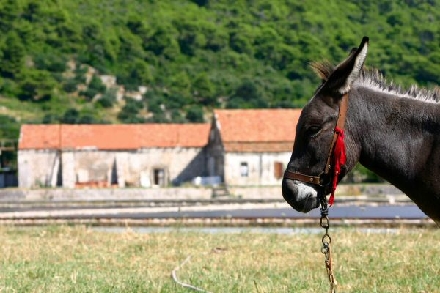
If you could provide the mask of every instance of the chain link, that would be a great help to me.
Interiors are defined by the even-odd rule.
[[[336,293],[337,282],[334,276],[332,268],[331,247],[331,238],[328,232],[330,227],[330,222],[328,216],[328,208],[327,201],[324,195],[321,199],[321,205],[320,210],[321,214],[320,221],[320,226],[325,229],[325,233],[322,238],[322,246],[321,251],[325,257],[325,265],[328,277],[330,284],[330,293]]]

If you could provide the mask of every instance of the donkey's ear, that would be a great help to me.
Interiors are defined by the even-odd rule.
[[[348,56],[350,57],[351,55],[355,53],[358,49],[359,48],[352,48],[351,51],[350,51]]]
[[[334,92],[337,92],[343,95],[349,92],[354,81],[360,76],[363,65],[367,55],[369,37],[364,37],[361,42],[358,48],[352,49],[349,56],[341,63],[337,66],[328,79],[326,84],[326,88]]]

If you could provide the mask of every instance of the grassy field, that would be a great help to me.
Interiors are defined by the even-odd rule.
[[[191,260],[177,272],[180,280],[214,293],[243,292],[328,292],[329,287],[323,262],[324,257],[320,252],[321,235],[307,234],[284,235],[247,233],[231,234],[212,234],[178,231],[144,234],[136,233],[130,230],[122,233],[99,232],[83,227],[47,227],[43,228],[0,228],[0,260],[0,292],[187,292],[195,292],[176,285],[170,277],[171,271],[191,255]],[[336,279],[340,285],[338,292],[440,292],[440,230],[399,230],[397,234],[369,234],[347,229],[332,232]]]

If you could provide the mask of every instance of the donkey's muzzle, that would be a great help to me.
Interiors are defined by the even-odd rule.
[[[283,178],[282,185],[282,193],[284,198],[289,205],[297,211],[306,213],[315,208],[319,207],[318,193],[313,187],[296,180],[294,180],[287,178]]]

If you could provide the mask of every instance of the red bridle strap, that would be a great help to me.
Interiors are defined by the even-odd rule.
[[[336,189],[338,182],[339,177],[341,173],[342,166],[344,166],[346,162],[346,153],[344,139],[344,130],[336,126],[335,129],[336,140],[333,149],[332,161],[333,169],[333,173],[331,187],[331,195],[329,199],[329,204],[331,207],[334,202],[334,193]]]

